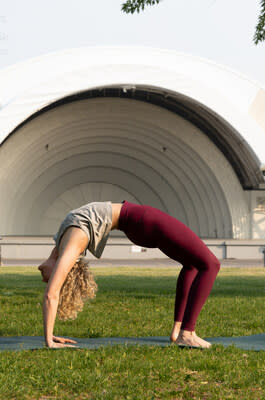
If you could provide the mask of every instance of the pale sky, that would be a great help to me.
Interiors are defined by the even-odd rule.
[[[0,0],[0,68],[41,55],[70,48],[89,46],[122,45],[127,46],[145,46],[166,49],[172,49],[179,52],[201,57],[229,67],[246,75],[250,78],[259,82],[265,87],[265,42],[256,46],[253,41],[253,37],[260,9],[260,0],[164,0],[158,5],[147,8],[143,13],[132,15],[127,15],[121,12],[121,6],[122,0],[16,0]]]

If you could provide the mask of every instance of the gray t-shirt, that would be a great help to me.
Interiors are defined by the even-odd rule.
[[[87,248],[95,257],[100,258],[105,247],[112,225],[112,205],[110,201],[106,202],[92,202],[69,212],[61,225],[58,232],[54,235],[54,239],[57,248],[59,248],[59,244],[63,234],[68,227],[73,226],[78,227],[84,231],[88,237],[89,240]]]

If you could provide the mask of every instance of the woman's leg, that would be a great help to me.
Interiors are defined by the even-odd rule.
[[[170,341],[176,341],[180,331],[188,299],[190,288],[198,272],[196,268],[191,265],[189,266],[184,266],[181,270],[177,281],[176,290],[175,302],[174,317],[174,323],[170,337]]]
[[[192,266],[184,266],[181,270],[177,281],[176,290],[175,304],[174,317],[174,321],[182,321],[185,311],[191,286],[198,272],[198,270]]]
[[[209,260],[206,261],[203,267],[201,265],[198,272],[195,278],[191,285],[183,319],[180,332],[176,342],[181,345],[186,345],[206,348],[210,347],[210,343],[207,342],[197,336],[195,332],[195,328],[196,322],[200,312],[210,293],[218,272],[220,268],[220,264],[218,260],[214,258],[209,257]]]
[[[195,329],[196,321],[201,310],[210,293],[215,280],[220,268],[220,264],[218,260],[214,257],[210,257],[206,260],[204,265],[199,264],[198,273],[195,278],[191,286],[186,307],[182,323],[182,329],[190,331],[194,331]]]
[[[193,269],[190,273],[184,266],[183,271],[184,279],[181,275],[178,287],[180,293],[177,298],[184,296],[184,301],[177,302],[176,313],[181,315],[185,301],[187,301],[182,321],[180,335],[177,340],[177,343],[203,347],[210,347],[210,344],[197,337],[195,333],[196,322],[200,312],[210,293],[220,267],[220,263],[198,236],[187,227],[179,221],[171,218],[165,218],[159,224],[160,231],[162,232],[159,248],[170,257],[180,262],[184,265],[192,265],[197,271],[196,275]],[[188,298],[185,297],[188,291]]]
[[[174,321],[177,322],[182,322],[181,329],[181,333],[190,334],[187,340],[187,344],[207,347],[206,342],[196,336],[194,331],[198,316],[206,300],[209,295],[221,264],[197,235],[181,222],[161,211],[149,206],[137,206],[130,203],[126,202],[121,211],[121,228],[132,241],[140,246],[153,247],[157,247],[169,257],[177,261],[181,262],[184,267],[178,283],[177,304],[175,311],[180,320],[183,316],[183,321]],[[186,266],[190,266],[191,272]],[[183,314],[183,308],[185,308],[184,317]],[[198,271],[196,275],[194,268]],[[183,296],[183,301],[179,299]]]

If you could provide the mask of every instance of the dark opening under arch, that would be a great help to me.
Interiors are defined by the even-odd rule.
[[[5,140],[11,135],[28,122],[43,113],[64,104],[91,98],[103,97],[112,98],[123,98],[141,101],[156,105],[164,108],[183,117],[201,130],[214,143],[227,159],[233,168],[244,190],[251,190],[258,189],[260,184],[264,183],[264,179],[259,167],[260,164],[258,158],[249,145],[239,133],[226,121],[212,110],[195,100],[180,93],[173,92],[157,87],[149,87],[142,85],[123,84],[123,85],[100,87],[72,94],[56,101],[50,104],[32,115],[16,127]]]

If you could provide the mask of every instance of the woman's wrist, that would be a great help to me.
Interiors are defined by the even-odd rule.
[[[43,310],[44,318],[44,333],[46,346],[50,347],[53,343],[53,334],[54,324],[56,316],[57,307],[58,305],[59,295],[55,294],[51,295],[50,294],[46,292],[44,296]]]
[[[51,346],[53,343],[53,339],[52,338],[50,339],[51,338],[47,339],[46,338],[45,343],[47,347],[51,347]]]

